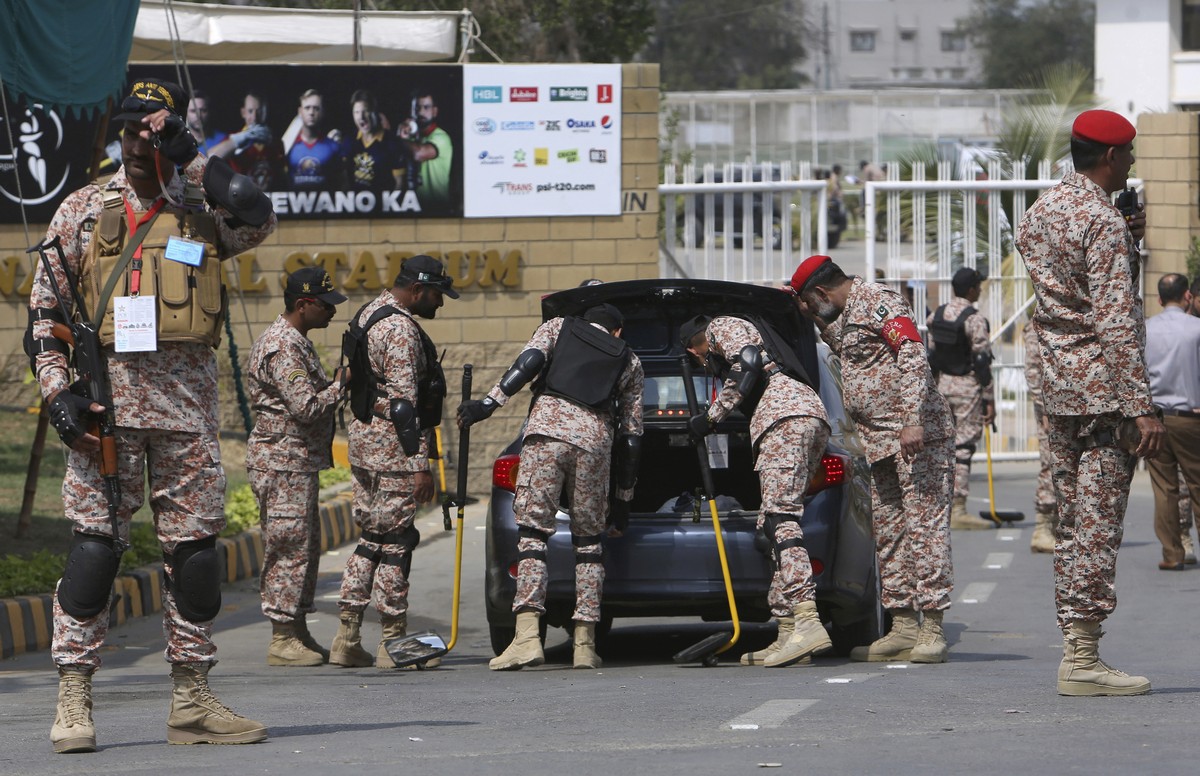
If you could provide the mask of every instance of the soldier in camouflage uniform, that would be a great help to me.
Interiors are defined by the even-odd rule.
[[[952,575],[949,522],[954,473],[953,422],[946,401],[935,387],[922,340],[904,298],[885,286],[846,276],[828,256],[812,256],[799,265],[790,283],[801,312],[815,322],[833,351],[841,357],[847,412],[857,425],[871,467],[873,520],[884,607],[892,613],[892,630],[868,647],[855,647],[851,659],[867,661],[907,660],[926,663],[945,662],[949,653],[942,626],[944,610],[951,605]]]
[[[1053,554],[1057,521],[1052,469],[1048,439],[1048,422],[1045,412],[1042,394],[1042,364],[1036,330],[1031,318],[1024,329],[1025,360],[1024,371],[1030,399],[1033,404],[1039,444],[1039,471],[1035,494],[1036,521],[1030,544],[1031,552]]]
[[[1021,221],[1016,240],[1035,290],[1037,305],[1033,318],[1043,367],[1043,400],[1049,423],[1049,446],[1053,465],[1058,514],[1054,567],[1057,620],[1064,633],[1064,656],[1058,672],[1057,692],[1064,695],[1128,695],[1149,692],[1150,681],[1108,667],[1097,655],[1102,622],[1115,607],[1115,568],[1132,475],[1138,456],[1154,457],[1164,443],[1165,429],[1154,413],[1144,356],[1145,321],[1136,281],[1140,259],[1135,241],[1144,231],[1144,213],[1125,218],[1111,203],[1111,194],[1125,187],[1133,160],[1134,127],[1117,113],[1095,110],[1079,114],[1073,125],[1071,145],[1075,170],[1039,197]]]
[[[618,461],[612,523],[618,531],[627,525],[640,456],[644,376],[640,361],[619,338],[624,321],[618,309],[606,304],[588,309],[582,318],[554,318],[539,326],[513,365],[484,399],[465,402],[457,409],[460,429],[487,418],[532,380],[538,377],[537,394],[525,425],[514,508],[519,534],[517,591],[512,605],[517,618],[514,641],[488,665],[493,670],[516,670],[545,662],[538,631],[547,593],[547,543],[554,532],[560,494],[567,493],[576,559],[576,607],[574,612],[573,661],[574,668],[599,668],[602,662],[595,649],[595,625],[599,620],[604,574],[601,538],[609,511],[609,483],[615,424]]]
[[[803,544],[802,519],[806,489],[819,464],[830,434],[827,414],[816,392],[804,382],[784,372],[785,365],[766,349],[762,333],[754,322],[736,317],[720,316],[710,320],[699,318],[684,324],[679,334],[686,350],[725,380],[722,389],[706,412],[691,419],[692,431],[702,437],[740,405],[750,417],[750,431],[762,496],[757,526],[771,542],[775,564],[767,601],[778,624],[777,640],[765,649],[744,654],[740,662],[745,665],[785,666],[806,660],[833,647],[818,614],[810,558]]]
[[[983,435],[983,427],[993,421],[995,416],[991,369],[992,357],[987,319],[972,306],[979,300],[985,275],[970,267],[962,267],[953,275],[952,284],[955,297],[927,317],[930,347],[929,356],[937,381],[937,389],[947,400],[954,418],[956,471],[950,523],[952,529],[985,529],[994,527],[994,522],[971,514],[966,509],[972,457]]]
[[[407,258],[393,285],[355,313],[355,321],[362,326],[379,310],[390,308],[366,333],[370,367],[377,380],[369,424],[356,417],[349,426],[349,455],[353,478],[353,514],[362,531],[356,550],[348,557],[340,592],[340,627],[331,648],[330,663],[348,667],[369,666],[395,668],[384,644],[407,634],[408,590],[412,553],[421,537],[413,524],[418,506],[433,498],[433,483],[428,462],[429,430],[439,423],[445,388],[435,348],[414,318],[433,319],[445,296],[459,298],[441,262],[425,254]],[[374,658],[361,646],[361,625],[365,608],[373,601],[380,616],[383,634]],[[439,664],[436,658],[426,663],[429,668]]]
[[[56,752],[90,752],[96,749],[90,689],[109,624],[109,597],[118,562],[113,538],[127,541],[131,516],[142,506],[148,471],[155,531],[163,549],[167,584],[161,590],[166,651],[174,686],[167,730],[168,743],[250,743],[267,738],[263,724],[239,716],[218,702],[207,683],[207,673],[217,658],[211,630],[221,602],[215,539],[224,525],[225,478],[219,452],[217,367],[213,349],[222,317],[219,261],[259,245],[277,226],[269,201],[246,179],[208,180],[205,158],[196,155],[194,140],[182,124],[186,98],[181,87],[149,78],[136,82],[114,120],[123,123],[123,165],[110,180],[94,182],[68,196],[51,220],[46,241],[60,237],[64,264],[50,251],[51,270],[69,311],[73,308],[69,278],[79,283],[86,305],[104,312],[99,330],[115,412],[115,437],[120,496],[116,511],[120,537],[113,537],[95,432],[87,430],[104,407],[69,390],[67,348],[51,334],[53,324],[65,322],[44,264],[38,263],[33,279],[26,349],[56,429],[71,450],[62,492],[65,514],[74,523],[74,540],[54,599],[52,656],[60,675],[58,708],[50,736]],[[128,330],[116,324],[115,307],[157,304],[155,338],[118,353],[114,348]],[[97,290],[115,272],[113,260],[128,247],[131,258],[106,305]],[[185,327],[171,332],[162,311],[166,288],[177,294]],[[174,262],[164,256],[174,244],[198,263],[192,266]],[[230,183],[242,180],[249,197],[236,203],[229,198]],[[149,225],[137,247],[128,244],[139,224]],[[73,310],[77,317],[92,316],[92,310]]]
[[[311,666],[326,663],[329,654],[309,634],[305,614],[315,611],[314,601],[320,553],[319,472],[332,466],[331,448],[335,408],[342,397],[347,375],[343,367],[330,382],[307,333],[313,328],[327,328],[344,296],[335,290],[329,274],[320,267],[304,267],[291,274],[284,291],[285,311],[258,339],[250,351],[247,368],[250,400],[257,418],[247,446],[246,463],[249,479],[259,504],[264,547],[260,586],[263,614],[271,620],[273,635],[268,650],[268,665]]]

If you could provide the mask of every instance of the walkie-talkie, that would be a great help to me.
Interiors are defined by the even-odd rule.
[[[1116,200],[1116,206],[1123,216],[1127,218],[1135,216],[1139,211],[1139,205],[1137,193],[1133,188],[1126,188],[1119,193]]]

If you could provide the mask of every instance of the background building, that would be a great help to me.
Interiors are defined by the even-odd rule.
[[[957,21],[971,13],[971,0],[814,0],[806,4],[811,35],[810,55],[803,68],[815,88],[824,90],[856,88],[919,87],[964,87],[973,85],[979,76],[979,57],[970,40],[957,30]]]
[[[1111,109],[1122,113],[1133,121],[1141,113],[1179,110],[1194,110],[1200,106],[1200,0],[1096,0],[1095,90],[1098,97]]]

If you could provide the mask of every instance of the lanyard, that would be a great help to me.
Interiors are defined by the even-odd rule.
[[[141,226],[154,218],[165,203],[162,198],[158,198],[147,212],[138,220],[128,199],[123,200],[127,219],[128,234],[132,234]],[[130,296],[138,296],[140,291],[140,277],[142,265],[142,246],[140,240],[132,255],[131,267]]]

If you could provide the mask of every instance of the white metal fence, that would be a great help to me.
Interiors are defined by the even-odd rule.
[[[991,435],[994,460],[1036,458],[1037,432],[1024,376],[1025,350],[1021,334],[1034,300],[1028,276],[1012,241],[1020,219],[1039,193],[1057,183],[1049,164],[1043,163],[1031,179],[1019,165],[1008,175],[995,159],[983,168],[968,169],[969,179],[953,178],[951,163],[939,163],[931,179],[922,164],[910,166],[910,180],[898,180],[901,164],[888,164],[889,180],[865,183],[863,193],[865,275],[911,293],[913,310],[927,312],[952,298],[951,277],[964,265],[985,271],[989,279],[976,306],[991,322],[997,404],[996,432]],[[706,166],[701,169],[667,167],[660,190],[664,229],[660,270],[663,277],[695,277],[775,285],[788,278],[801,259],[815,253],[827,253],[827,182],[812,179],[809,164],[777,164]],[[915,315],[924,330],[924,314]]]

